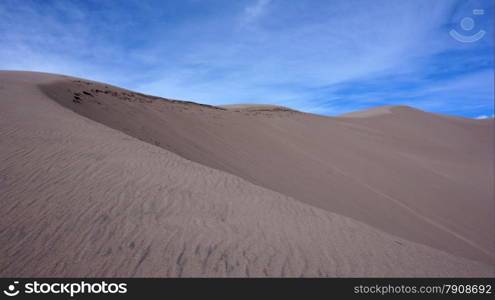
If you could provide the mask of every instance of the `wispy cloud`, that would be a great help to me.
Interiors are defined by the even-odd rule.
[[[91,78],[162,96],[218,104],[254,102],[284,105],[315,113],[336,114],[377,105],[407,104],[430,110],[474,117],[493,114],[493,20],[489,17],[493,12],[493,3],[486,1],[362,1],[283,1],[279,0],[235,1],[220,0],[208,1],[91,1],[79,2],[57,1],[23,1],[21,6],[17,1],[0,1],[0,68],[50,71]],[[486,37],[477,43],[467,44],[453,40],[447,32],[453,28],[460,30],[459,21],[475,8],[483,8],[486,15],[477,17],[476,30],[482,28],[487,31]]]
[[[253,4],[249,4],[244,8],[244,12],[242,15],[242,19],[241,21],[244,25],[255,22],[258,18],[262,17],[267,11],[269,5],[272,0],[256,0]]]

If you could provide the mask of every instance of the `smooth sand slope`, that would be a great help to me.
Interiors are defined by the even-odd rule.
[[[237,105],[218,108],[155,98],[88,81],[65,80],[42,86],[43,91],[52,99],[86,117],[168,150],[188,159],[238,176],[255,184],[281,193],[313,206],[350,217],[392,234],[461,256],[492,263],[494,250],[494,133],[493,120],[490,122],[430,114],[407,107],[384,107],[335,118],[302,113],[277,107]]]
[[[280,109],[241,109],[219,108],[146,96],[98,83],[55,75],[25,72],[0,71],[0,199],[2,203],[0,225],[0,276],[493,276],[493,187],[489,184],[494,175],[490,165],[493,161],[493,123],[433,115],[407,108],[391,108],[391,113],[362,118],[349,117],[329,118]]]

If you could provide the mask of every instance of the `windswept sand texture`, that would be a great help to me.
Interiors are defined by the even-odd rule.
[[[493,121],[481,121],[431,114],[406,107],[390,107],[388,113],[357,117],[324,117],[279,108],[215,107],[148,96],[91,81],[56,75],[26,72],[0,71],[0,196],[3,216],[0,221],[0,276],[493,276],[494,229],[493,168]]]

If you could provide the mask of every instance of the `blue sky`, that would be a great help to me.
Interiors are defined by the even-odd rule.
[[[110,83],[149,94],[216,105],[239,103],[264,103],[282,105],[313,113],[332,115],[383,105],[409,105],[429,111],[472,117],[494,116],[493,1],[415,0],[372,0],[311,1],[297,0],[189,0],[171,1],[119,0],[57,1],[1,0],[0,5],[0,70],[32,70],[66,74]],[[448,34],[453,29],[467,37],[481,30],[487,31],[483,39],[470,43],[459,42]],[[461,19],[469,17],[475,21],[474,28],[468,31],[461,28]],[[473,15],[473,9],[484,9],[484,15]]]

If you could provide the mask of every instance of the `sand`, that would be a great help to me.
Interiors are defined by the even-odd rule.
[[[493,206],[493,121],[475,120],[432,114],[406,107],[390,107],[388,113],[362,117],[326,117],[277,108],[248,109],[215,107],[153,97],[82,79],[44,73],[0,71],[0,196],[3,217],[0,222],[0,276],[77,276],[235,277],[456,276],[493,276],[494,225]]]

